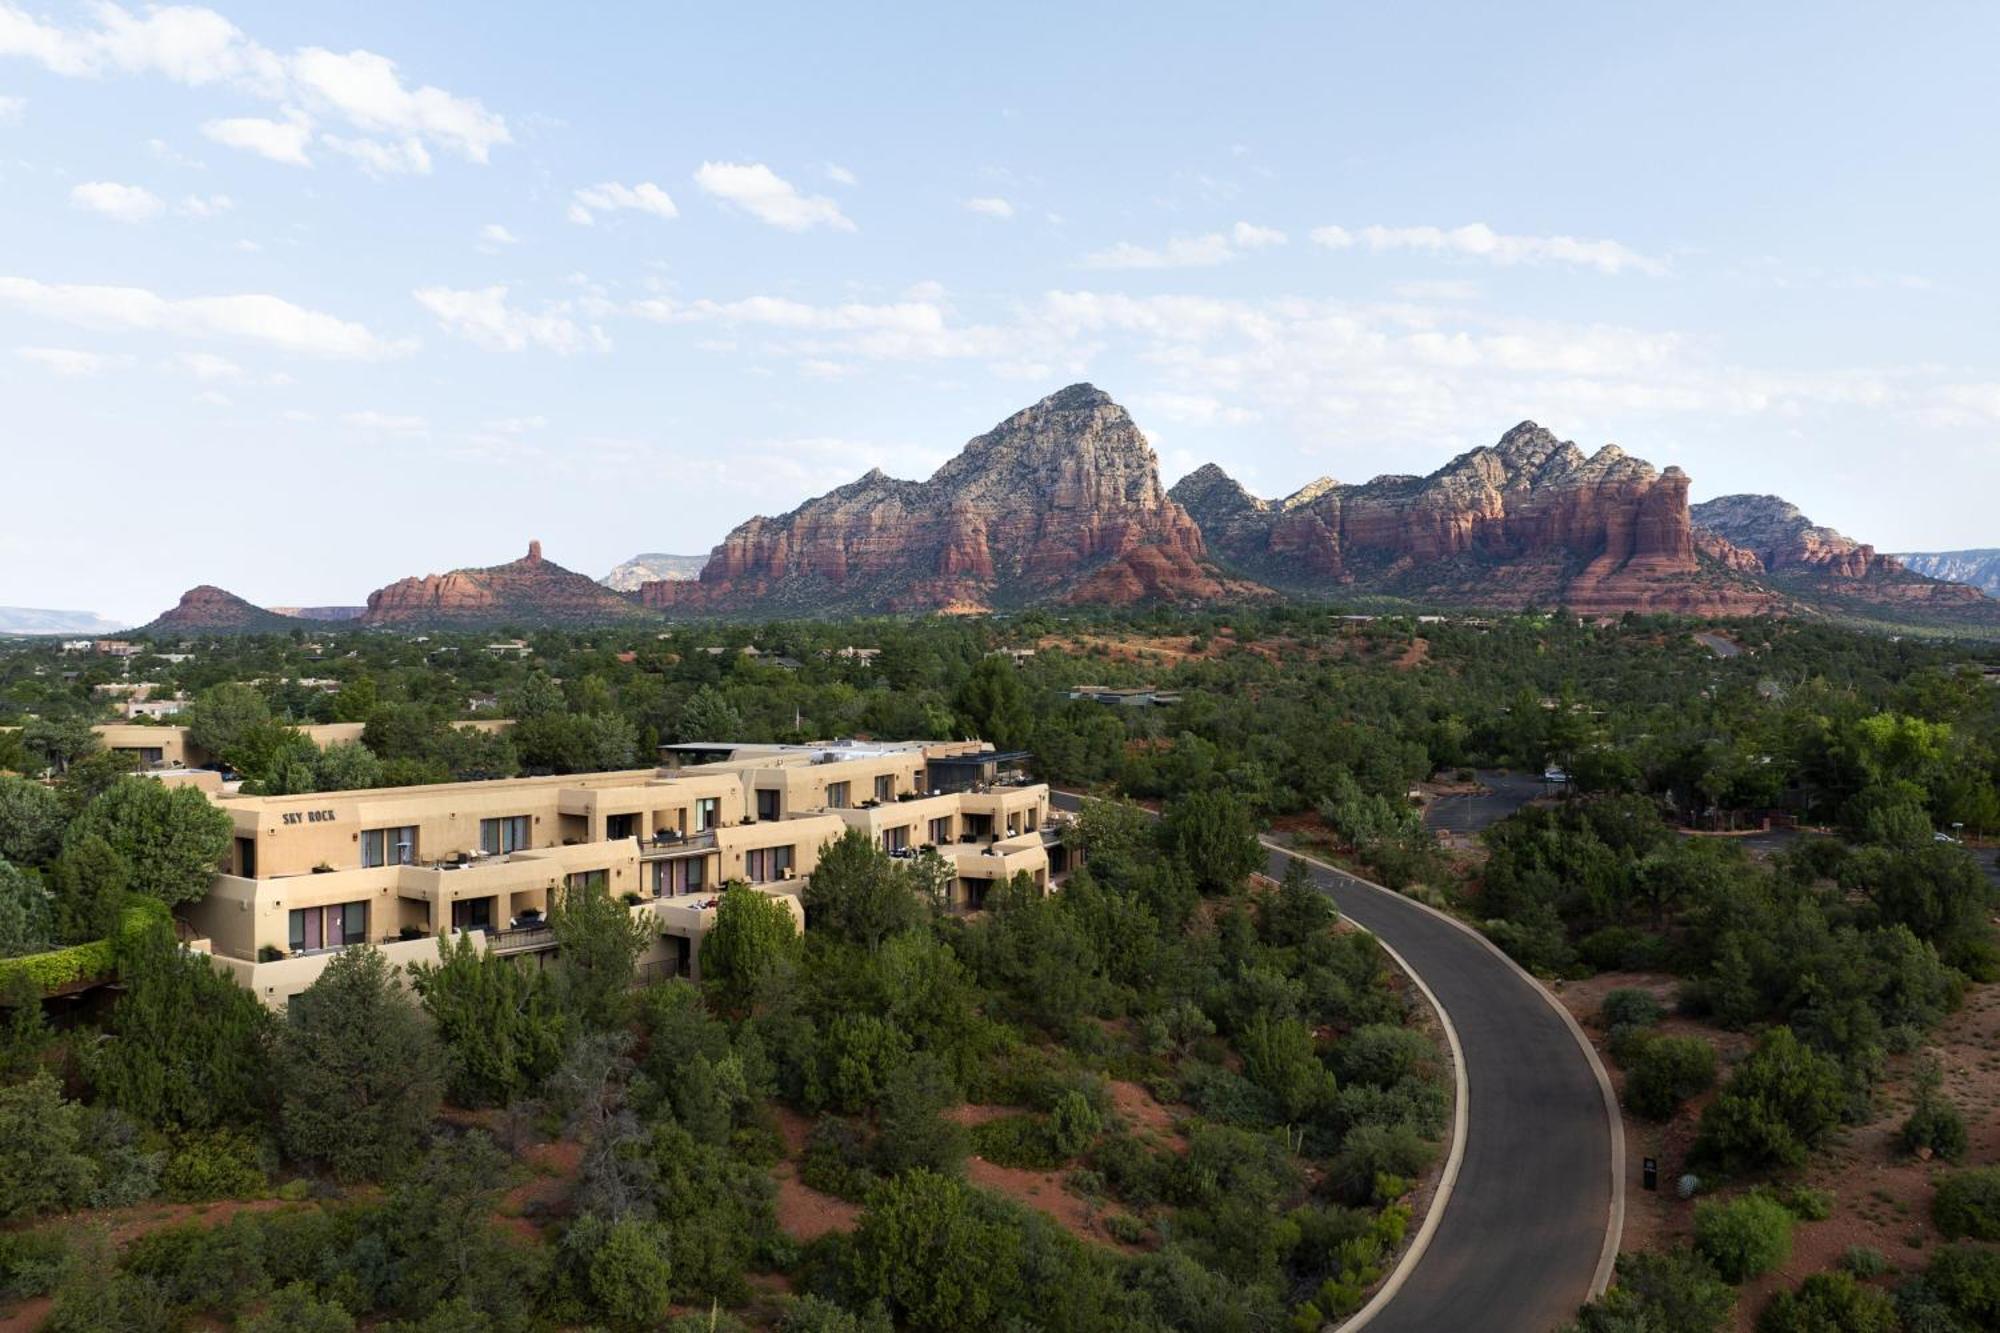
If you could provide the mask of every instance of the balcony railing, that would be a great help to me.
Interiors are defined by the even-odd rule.
[[[553,948],[556,942],[553,929],[546,925],[535,927],[528,927],[488,932],[486,937],[489,948],[497,955],[504,955]]]
[[[716,833],[710,830],[668,837],[658,835],[639,841],[641,860],[655,860],[715,850],[717,844]]]

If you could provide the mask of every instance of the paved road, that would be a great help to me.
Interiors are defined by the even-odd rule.
[[[1559,789],[1546,786],[1536,775],[1498,770],[1479,770],[1475,776],[1486,790],[1478,793],[1440,796],[1429,802],[1424,811],[1423,820],[1427,828],[1468,836],[1476,834],[1514,813],[1536,798]]]
[[[1467,1065],[1469,1128],[1460,1174],[1432,1242],[1400,1292],[1368,1326],[1369,1333],[1443,1333],[1454,1330],[1543,1333],[1572,1317],[1587,1295],[1604,1246],[1611,1201],[1611,1131],[1600,1084],[1570,1030],[1539,989],[1469,932],[1397,894],[1309,862],[1308,869],[1345,914],[1392,946],[1423,976],[1457,1029]],[[1288,855],[1271,851],[1270,873],[1282,875]],[[1075,809],[1074,799],[1056,796],[1059,807]]]

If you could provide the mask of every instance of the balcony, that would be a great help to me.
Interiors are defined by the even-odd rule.
[[[487,932],[486,937],[487,945],[494,954],[504,956],[554,948],[556,943],[553,929],[546,925]]]
[[[715,851],[717,844],[716,833],[712,830],[689,834],[668,835],[659,834],[639,842],[641,862],[648,862]]]

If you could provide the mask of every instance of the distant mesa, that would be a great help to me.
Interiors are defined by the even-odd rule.
[[[642,553],[618,565],[599,582],[604,586],[618,592],[635,593],[647,582],[696,579],[709,559],[708,555],[688,555],[665,553]]]
[[[124,623],[108,619],[94,612],[73,610],[11,607],[0,607],[0,635],[96,635],[114,633],[126,628]]]
[[[531,541],[523,558],[493,567],[461,569],[400,580],[370,594],[358,623],[368,626],[409,626],[451,628],[490,628],[512,624],[526,626],[585,626],[652,617],[634,601],[581,574],[544,559],[540,541]]]
[[[1932,578],[1976,588],[1990,598],[2000,598],[2000,549],[1984,548],[1955,551],[1899,554],[1892,556],[1912,572]]]
[[[339,622],[357,620],[366,612],[366,606],[355,605],[351,606],[330,606],[308,607],[275,606],[267,608],[274,614],[291,618],[330,622]]]

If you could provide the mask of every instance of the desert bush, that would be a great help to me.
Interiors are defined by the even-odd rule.
[[[2000,1240],[2000,1166],[1952,1172],[1939,1179],[1932,1204],[1933,1219],[1948,1240],[1968,1238],[1985,1241]]]
[[[1733,1199],[1705,1201],[1696,1207],[1694,1223],[1694,1245],[1724,1279],[1736,1284],[1778,1267],[1789,1257],[1794,1219],[1791,1213],[1767,1195],[1753,1193]]]

